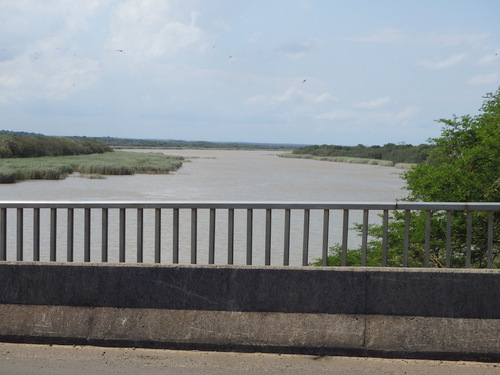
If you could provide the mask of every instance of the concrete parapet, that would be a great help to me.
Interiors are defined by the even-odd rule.
[[[204,266],[26,263],[0,262],[0,340],[22,342],[141,346],[150,347],[266,351],[410,357],[500,360],[500,270],[440,270],[418,269]]]

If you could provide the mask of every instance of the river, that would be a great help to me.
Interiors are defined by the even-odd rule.
[[[404,182],[399,176],[402,171],[396,168],[356,164],[338,163],[301,159],[280,158],[275,151],[208,150],[161,150],[164,154],[179,155],[187,158],[181,169],[168,175],[107,176],[103,179],[90,179],[74,176],[58,181],[29,181],[13,184],[0,184],[0,200],[59,201],[73,200],[85,201],[248,201],[353,202],[392,202],[405,196]],[[200,214],[200,258],[206,257],[203,235],[203,221],[207,219]],[[27,212],[25,235],[26,249],[30,248],[30,218]],[[15,256],[15,236],[9,235],[9,257]],[[58,241],[58,259],[64,258],[64,239]],[[318,254],[319,249],[311,233],[312,258]],[[58,220],[58,234],[64,235],[64,217]],[[181,240],[189,241],[189,228],[181,229]],[[244,237],[235,241],[235,251],[244,248]],[[235,253],[235,263],[244,263],[244,255],[241,250],[239,255]],[[133,240],[127,240],[127,253],[134,254]],[[9,226],[13,227],[15,223],[15,212],[9,212]],[[99,248],[98,234],[92,234],[93,247]],[[181,262],[189,262],[189,251],[181,253]],[[216,259],[217,263],[224,263],[225,256],[221,251]],[[169,247],[169,230],[165,230],[165,248]],[[299,262],[300,254],[290,259],[293,264]],[[110,261],[114,259],[116,251],[111,247]],[[99,259],[96,249],[92,256],[93,261]],[[127,222],[132,226],[135,218],[131,215]],[[339,229],[334,215],[332,227]],[[77,235],[75,249],[82,244]],[[311,216],[311,229],[315,220],[322,220]],[[111,227],[111,236],[115,235],[116,228]],[[75,254],[75,260],[81,259],[81,254]],[[255,243],[257,247],[261,247],[259,238]],[[92,220],[99,221],[97,213]],[[224,239],[218,239],[222,248]],[[255,235],[262,237],[257,229]],[[279,249],[280,243],[272,245]],[[48,240],[42,237],[42,249],[43,242]],[[189,221],[186,213],[184,220]],[[97,221],[94,227],[100,227]],[[255,257],[260,257],[258,250]],[[75,217],[76,226],[79,219]],[[149,259],[145,254],[145,262]],[[257,214],[255,220],[260,220]]]

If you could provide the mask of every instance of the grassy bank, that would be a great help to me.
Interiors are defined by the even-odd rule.
[[[310,159],[322,161],[348,163],[363,164],[383,166],[389,167],[393,167],[403,169],[409,169],[412,164],[408,163],[395,163],[389,160],[385,160],[364,158],[353,157],[337,156],[319,156],[308,154],[283,153],[278,155],[278,156],[286,158],[293,158]]]
[[[92,177],[107,175],[131,175],[136,173],[143,174],[167,174],[181,167],[183,158],[181,157],[164,155],[159,153],[142,153],[117,151],[98,154],[49,157],[23,158],[0,159],[0,183],[12,183],[25,180],[41,179],[54,180],[62,179],[73,173],[78,173]]]

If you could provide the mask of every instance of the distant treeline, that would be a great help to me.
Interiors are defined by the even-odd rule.
[[[289,150],[300,146],[301,145],[283,144],[257,143],[220,142],[196,141],[174,140],[159,140],[135,139],[108,137],[91,137],[91,139],[96,140],[114,148],[178,148],[201,149],[238,149],[251,150],[256,149]],[[81,139],[78,137],[72,137],[75,139]]]
[[[109,152],[113,149],[99,141],[87,138],[75,139],[59,137],[54,137],[39,135],[32,135],[29,133],[19,133],[0,131],[0,158],[24,158],[50,156],[59,156],[80,155]]]
[[[322,157],[333,157],[338,156],[370,159],[387,160],[391,161],[395,164],[400,163],[414,163],[419,164],[425,161],[430,151],[434,146],[423,144],[416,146],[409,144],[397,144],[389,143],[382,146],[366,146],[362,145],[352,146],[324,145],[315,145],[297,148],[293,150],[293,154],[304,154]]]

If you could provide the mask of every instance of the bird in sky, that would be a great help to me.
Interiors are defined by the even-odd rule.
[[[304,79],[302,82],[303,83],[304,83],[308,80],[306,79]]]
[[[126,52],[121,49],[117,49],[116,51],[124,53]]]

